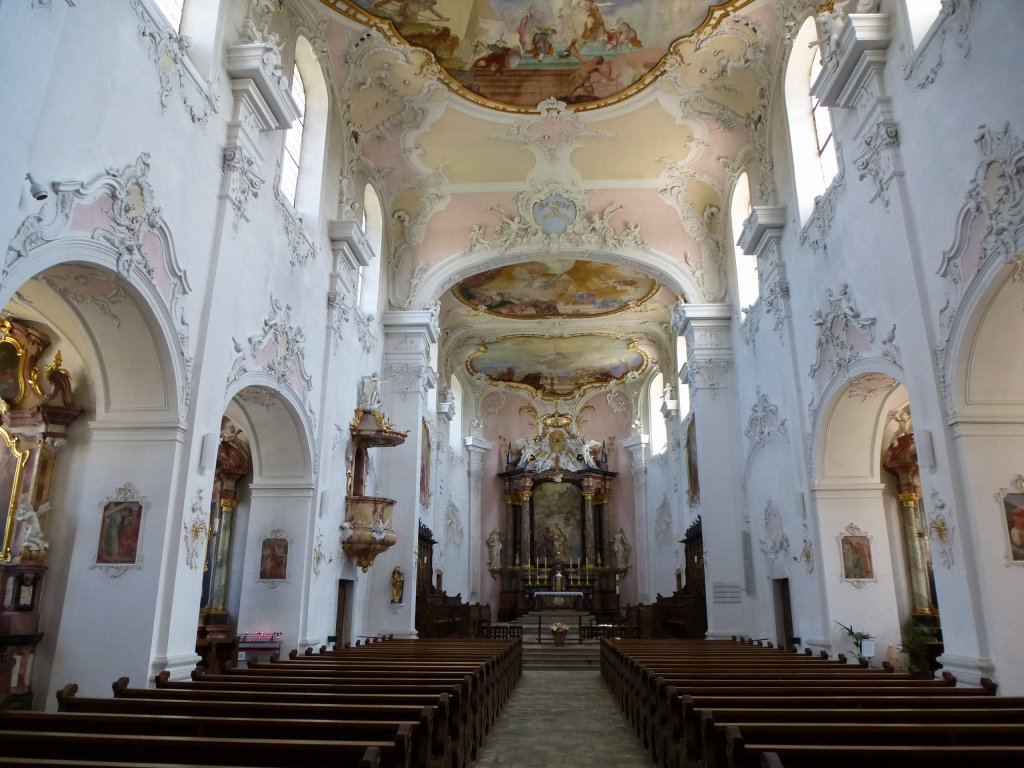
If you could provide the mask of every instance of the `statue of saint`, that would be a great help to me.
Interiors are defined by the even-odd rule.
[[[495,571],[500,570],[502,566],[501,559],[501,554],[503,546],[503,540],[499,531],[495,528],[490,534],[487,540],[489,552],[489,570]]]
[[[361,381],[358,408],[365,412],[379,412],[382,406],[380,392],[380,388],[381,382],[379,374],[375,373],[362,377]]]
[[[405,578],[400,568],[396,566],[393,570],[391,579],[392,585],[392,595],[391,604],[398,604],[402,602],[404,594],[404,588]]]
[[[21,552],[21,557],[26,560],[37,559],[42,559],[43,555],[48,548],[49,543],[44,537],[37,512],[31,505],[26,496],[23,496],[15,516],[15,520],[19,527],[19,540],[18,545],[15,549]],[[48,505],[44,505],[44,510]]]
[[[628,569],[631,546],[621,526],[613,537],[612,546],[617,570],[624,570]]]

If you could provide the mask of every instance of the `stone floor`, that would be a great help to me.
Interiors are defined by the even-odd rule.
[[[563,671],[526,669],[489,736],[472,768],[490,768],[498,766],[510,768],[650,768],[653,764],[624,718],[611,694],[603,683],[597,670],[573,670]]]

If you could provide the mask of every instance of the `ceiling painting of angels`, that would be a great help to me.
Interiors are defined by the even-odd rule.
[[[572,397],[591,387],[622,380],[632,372],[642,373],[650,362],[647,354],[638,347],[635,341],[624,337],[594,333],[563,336],[551,336],[527,334],[502,337],[484,344],[466,360],[466,365],[470,373],[483,375],[494,383],[502,382],[531,390],[538,396],[551,400]]]
[[[509,265],[484,272],[466,279],[452,289],[455,296],[469,306],[497,316],[524,319],[535,319],[555,317],[591,317],[611,314],[638,306],[655,294],[659,287],[657,281],[642,272],[626,266],[571,259],[548,259]]]
[[[344,12],[344,5],[354,6],[390,26],[408,43],[430,50],[451,79],[450,85],[466,96],[491,106],[517,109],[532,108],[550,97],[582,109],[614,102],[648,85],[660,72],[660,65],[674,42],[715,26],[725,17],[754,1],[746,0],[713,3],[684,0],[669,2],[638,0],[324,0]]]

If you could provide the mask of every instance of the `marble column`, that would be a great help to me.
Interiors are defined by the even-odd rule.
[[[706,561],[706,579],[708,583],[708,638],[748,633],[751,599],[745,579],[740,531],[745,527],[741,481],[742,471],[739,423],[731,334],[732,306],[715,304],[682,304],[677,308],[684,318],[680,329],[687,339],[688,359],[681,374],[690,388],[691,405],[696,417],[697,460],[700,476],[700,509],[705,550],[716,554]]]
[[[467,538],[470,558],[469,569],[469,602],[480,602],[484,533],[481,529],[482,472],[484,455],[493,448],[494,443],[480,437],[468,436],[464,440],[468,456],[469,506]]]
[[[391,573],[396,566],[408,575],[417,573],[419,520],[427,510],[421,510],[419,492],[422,456],[421,429],[428,414],[427,393],[435,386],[436,375],[430,364],[430,345],[437,340],[436,318],[429,310],[383,312],[384,354],[381,391],[383,410],[396,429],[409,432],[409,437],[401,446],[376,450],[376,459],[379,463],[379,485],[374,494],[396,499],[392,523],[398,537],[395,545],[377,557],[371,570],[371,581],[367,593],[367,611],[368,631],[373,634],[392,633],[397,637],[415,637],[415,612],[416,590],[407,584],[402,603],[391,604]]]
[[[633,533],[633,550],[630,564],[636,575],[638,599],[641,602],[651,602],[655,596],[650,594],[650,584],[648,554],[649,550],[647,536],[647,458],[650,439],[649,435],[637,434],[622,440],[620,444],[630,452],[634,494],[635,523]],[[610,550],[605,552],[604,566],[617,566],[614,555]],[[607,550],[614,534],[606,528],[604,540]]]
[[[904,543],[909,567],[913,606],[913,614],[918,615],[931,615],[933,611],[928,576],[928,561],[924,549],[926,533],[921,528],[918,513],[918,492],[911,490],[899,493],[898,498],[900,504]]]

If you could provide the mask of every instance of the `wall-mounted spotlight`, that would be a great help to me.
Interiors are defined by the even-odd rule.
[[[48,189],[35,180],[33,178],[30,173],[26,173],[26,178],[29,182],[30,186],[30,193],[36,201],[42,201],[47,199],[49,195]]]

